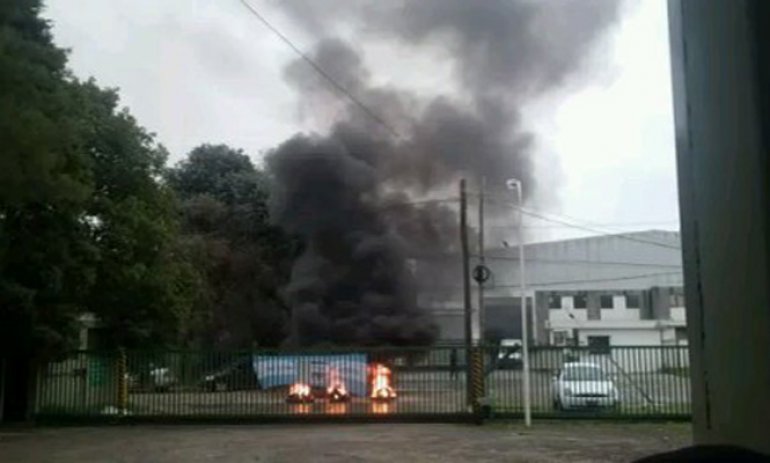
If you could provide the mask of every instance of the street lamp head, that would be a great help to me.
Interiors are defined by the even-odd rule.
[[[506,185],[507,189],[512,190],[520,189],[521,183],[519,180],[511,178],[511,179],[506,180]]]

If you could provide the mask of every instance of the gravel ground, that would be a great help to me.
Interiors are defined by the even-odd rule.
[[[122,462],[194,463],[201,462],[420,462],[553,462],[630,461],[640,456],[690,445],[691,436],[689,424],[614,423],[606,422],[552,422],[538,422],[528,431],[518,424],[493,423],[483,426],[452,424],[342,424],[206,426],[132,426],[65,428],[0,429],[0,462],[50,462],[65,463]]]

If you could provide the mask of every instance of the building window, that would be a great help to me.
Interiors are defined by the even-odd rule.
[[[548,299],[548,305],[549,309],[561,309],[562,307],[562,303],[561,296],[558,294],[549,294]]]
[[[610,336],[587,336],[587,341],[590,354],[610,354]]]
[[[554,331],[553,334],[553,344],[557,346],[562,346],[567,345],[568,339],[568,332],[566,331]]]
[[[680,289],[671,288],[669,292],[669,307],[685,307],[685,303],[683,291]]]
[[[588,305],[588,301],[587,294],[583,293],[578,293],[573,296],[573,308],[578,309],[586,309]]]
[[[601,295],[600,298],[600,308],[605,309],[610,309],[614,308],[614,304],[613,297],[612,295]]]
[[[626,308],[631,309],[636,309],[640,308],[640,296],[637,294],[627,294],[625,295],[626,303]]]

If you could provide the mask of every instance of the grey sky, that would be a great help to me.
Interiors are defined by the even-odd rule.
[[[171,150],[173,162],[202,142],[223,142],[244,149],[255,157],[299,130],[323,129],[334,117],[334,107],[325,112],[299,104],[295,94],[283,79],[283,68],[296,56],[247,12],[237,0],[48,0],[45,15],[54,21],[54,35],[58,44],[72,49],[69,65],[79,77],[94,76],[101,85],[119,87],[123,104]],[[554,191],[541,206],[548,211],[599,224],[635,223],[640,225],[599,228],[611,230],[676,227],[677,211],[674,147],[665,1],[641,0],[625,6],[620,23],[561,90],[544,95],[523,108],[525,126],[535,133],[537,177]],[[373,81],[421,91],[452,91],[451,68],[430,48],[399,47],[373,39],[360,43]],[[276,0],[250,0],[261,11],[304,50],[311,50],[316,38],[275,8]],[[578,233],[547,222],[533,220],[528,224],[539,239],[572,236]],[[355,32],[338,30],[343,35]]]

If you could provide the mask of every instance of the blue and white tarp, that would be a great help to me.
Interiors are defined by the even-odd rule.
[[[352,396],[366,396],[367,386],[367,358],[365,354],[339,354],[337,355],[304,355],[300,356],[282,355],[255,355],[253,359],[253,368],[262,388],[270,388],[278,386],[286,386],[300,381],[315,388],[325,388],[329,386],[329,379],[335,377],[341,380]]]

